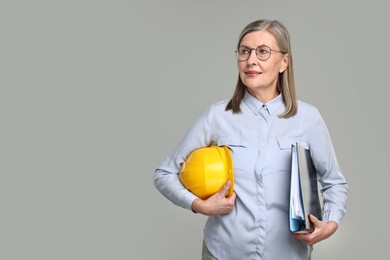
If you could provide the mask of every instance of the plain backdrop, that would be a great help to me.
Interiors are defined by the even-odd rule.
[[[193,122],[211,103],[231,97],[238,76],[234,51],[239,33],[244,26],[256,19],[277,19],[286,25],[291,35],[298,98],[319,108],[328,126],[341,167],[349,184],[348,212],[335,235],[315,246],[313,260],[338,259],[388,259],[389,210],[388,206],[389,164],[389,53],[390,39],[388,26],[390,22],[386,1],[375,0],[367,1],[303,1],[153,0],[131,1],[120,0],[16,1],[2,0],[0,4],[0,92],[1,133],[0,196],[0,260],[38,259],[43,260],[127,260],[131,259],[200,260],[203,226],[207,218],[175,206],[163,197],[154,187],[152,177],[155,169],[174,147]]]

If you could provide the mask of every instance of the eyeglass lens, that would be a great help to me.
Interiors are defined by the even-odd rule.
[[[252,49],[244,47],[240,47],[237,51],[237,57],[240,61],[244,61],[248,60],[252,52],[252,50],[255,50],[257,58],[263,61],[268,60],[271,54],[271,49],[267,46],[260,46],[255,49]]]

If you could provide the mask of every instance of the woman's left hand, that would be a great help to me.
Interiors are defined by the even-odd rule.
[[[314,231],[310,233],[298,234],[299,233],[294,234],[294,237],[304,242],[309,245],[313,245],[325,239],[326,239],[335,233],[338,227],[337,223],[333,221],[325,222],[318,220],[315,216],[311,215],[309,216],[312,223],[314,228]]]

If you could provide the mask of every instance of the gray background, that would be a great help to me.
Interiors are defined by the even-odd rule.
[[[239,32],[247,23],[260,18],[278,19],[286,25],[291,35],[297,86],[299,98],[318,107],[328,125],[341,166],[350,185],[348,212],[337,233],[329,239],[315,246],[314,259],[385,259],[388,254],[389,212],[387,204],[389,176],[388,158],[389,134],[387,97],[389,93],[388,70],[390,40],[388,27],[390,20],[384,1],[250,1],[172,1],[111,1],[10,1],[2,0],[0,4],[1,53],[0,102],[1,110],[0,259],[96,259],[200,259],[203,226],[206,218],[175,206],[158,193],[151,182],[154,169],[174,147],[191,124],[209,104],[230,97],[233,91],[237,76],[234,51]]]

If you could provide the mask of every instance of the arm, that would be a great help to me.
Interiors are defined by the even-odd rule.
[[[155,171],[154,176],[154,185],[160,192],[163,195],[174,204],[184,208],[191,209],[193,202],[197,197],[186,189],[181,183],[179,179],[179,173],[182,162],[183,163],[190,152],[197,148],[208,146],[212,143],[211,112],[211,108],[196,121],[184,136],[174,150],[160,165]]]
[[[309,216],[314,226],[314,232],[307,234],[295,234],[294,236],[310,245],[317,243],[322,240],[326,239],[335,233],[338,227],[339,222],[342,220],[346,212],[346,206],[348,187],[345,179],[338,164],[332,144],[327,128],[320,114],[317,111],[317,119],[309,135],[310,150],[314,165],[316,169],[319,181],[322,187],[321,191],[323,199],[323,211],[322,222],[313,216]]]

